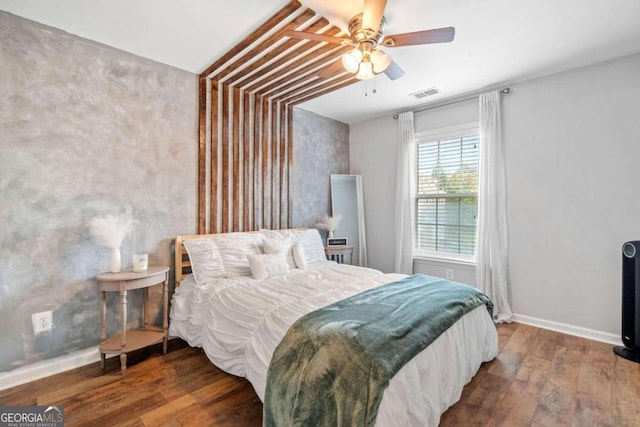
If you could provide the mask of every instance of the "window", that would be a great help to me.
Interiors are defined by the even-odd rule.
[[[447,254],[459,254],[466,258],[472,258],[475,252],[475,236],[476,232],[479,144],[478,124],[471,124],[430,132],[416,133],[417,161],[416,204],[416,236],[415,240],[416,252],[421,253],[437,252],[439,256]]]

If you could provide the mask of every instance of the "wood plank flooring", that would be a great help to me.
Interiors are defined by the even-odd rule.
[[[498,325],[500,353],[494,361],[483,364],[478,373],[464,389],[460,401],[443,414],[440,426],[640,426],[640,365],[615,356],[610,345],[582,339],[521,324]],[[98,363],[90,365],[0,392],[0,405],[64,405],[66,426],[260,426],[263,406],[246,380],[231,376],[215,368],[199,349],[189,348],[181,340],[171,340],[169,354],[162,356],[158,347],[130,355],[126,378],[121,377],[117,358],[108,360],[107,373],[103,374]]]

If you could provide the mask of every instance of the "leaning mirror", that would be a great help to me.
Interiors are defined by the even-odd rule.
[[[367,261],[363,192],[362,175],[353,175],[333,174],[330,176],[332,216],[340,215],[342,218],[334,232],[335,238],[342,237],[347,238],[348,245],[353,247],[352,264],[367,267]]]

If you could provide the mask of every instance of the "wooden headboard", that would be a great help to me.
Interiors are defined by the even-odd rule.
[[[220,234],[200,234],[196,235],[188,235],[176,236],[175,243],[175,286],[178,287],[185,276],[191,272],[191,263],[185,247],[184,248],[183,242],[196,239],[209,238],[219,235]],[[245,233],[258,233],[261,231],[250,231]],[[302,230],[305,228],[292,228],[292,230]]]

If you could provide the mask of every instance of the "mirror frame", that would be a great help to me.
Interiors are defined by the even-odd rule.
[[[356,188],[357,217],[358,225],[358,254],[357,265],[364,267],[367,267],[367,254],[366,235],[365,216],[364,201],[363,182],[362,175],[350,174],[331,174],[330,177],[331,201],[331,207],[332,217],[340,213],[335,211],[334,182],[339,177],[351,177],[355,178]]]

